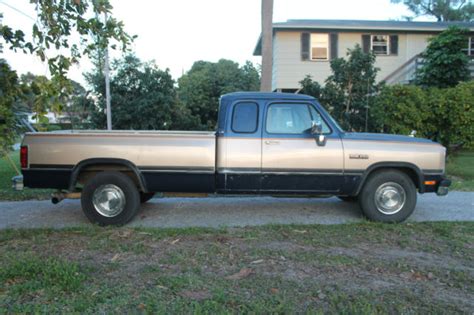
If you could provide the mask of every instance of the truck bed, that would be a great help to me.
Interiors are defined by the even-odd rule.
[[[216,142],[215,132],[185,131],[106,131],[88,130],[76,131],[66,130],[68,131],[27,133],[22,144],[29,147],[29,167],[72,167],[85,160],[96,158],[105,158],[124,159],[133,163],[141,169],[152,169],[156,171],[178,170],[189,171],[193,170],[211,172],[215,172]]]

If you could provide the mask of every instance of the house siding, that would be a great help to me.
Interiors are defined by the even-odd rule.
[[[322,84],[331,73],[330,66],[330,61],[303,61],[301,58],[301,32],[283,31],[274,33],[273,75],[272,84],[273,90],[282,89],[296,89],[300,88],[299,82],[307,75],[311,75],[314,80]],[[398,54],[395,56],[377,56],[375,66],[380,68],[377,77],[377,82],[384,79],[411,58],[417,54],[421,53],[427,46],[427,41],[430,35],[426,34],[411,34],[395,33],[399,36],[398,43]],[[356,32],[340,32],[338,35],[338,57],[346,57],[348,48],[352,48],[357,44],[362,45],[362,34],[368,33]],[[371,32],[371,34],[386,34],[383,32]]]

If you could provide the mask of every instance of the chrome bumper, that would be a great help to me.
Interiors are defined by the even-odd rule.
[[[17,191],[20,191],[24,189],[23,178],[22,174],[17,176],[14,176],[12,179],[12,188]]]
[[[449,191],[449,187],[451,184],[451,180],[445,179],[443,179],[439,184],[436,193],[439,196],[443,196],[447,195]]]

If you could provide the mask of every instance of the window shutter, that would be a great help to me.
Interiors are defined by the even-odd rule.
[[[398,35],[390,35],[390,54],[393,55],[398,55]]]
[[[302,33],[301,36],[301,59],[304,60],[309,60],[310,58],[310,33]]]
[[[330,36],[330,60],[332,60],[338,58],[338,34],[336,33],[331,33]]]
[[[362,35],[362,48],[364,53],[369,53],[370,51],[370,35]]]

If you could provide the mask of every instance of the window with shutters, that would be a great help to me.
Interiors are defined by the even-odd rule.
[[[311,35],[311,45],[310,56],[311,60],[328,60],[329,58],[329,34],[325,34],[313,33]]]
[[[377,55],[389,55],[390,53],[390,36],[388,35],[371,35],[371,50]]]

